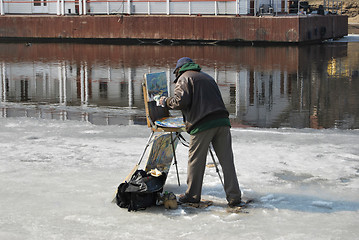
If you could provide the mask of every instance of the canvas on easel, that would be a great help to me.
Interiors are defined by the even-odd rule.
[[[165,72],[161,72],[157,73],[153,73],[145,74],[145,82],[147,90],[147,96],[148,102],[153,101],[154,101],[154,96],[159,95],[168,97],[167,78]]]
[[[148,172],[152,170],[157,169],[162,172],[168,174],[172,161],[174,155],[171,143],[172,139],[176,139],[174,141],[175,148],[174,146],[175,150],[178,142],[178,138],[175,138],[175,136],[170,136],[171,134],[174,135],[174,133],[162,133],[154,138],[145,168],[145,171]]]
[[[160,72],[158,73],[153,73],[145,74],[143,88],[144,99],[146,112],[147,125],[154,131],[177,132],[183,132],[185,126],[182,117],[171,117],[168,108],[166,107],[157,106],[154,97],[159,95],[168,97],[167,77],[165,72]]]

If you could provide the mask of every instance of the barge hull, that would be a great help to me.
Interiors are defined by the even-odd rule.
[[[348,17],[343,15],[329,15],[266,17],[240,16],[168,16],[120,15],[72,16],[59,16],[39,15],[35,16],[23,15],[8,15],[0,17],[0,38],[4,39],[11,38],[47,39],[72,40],[80,39],[113,40],[129,39],[182,41],[209,42],[256,42],[279,43],[302,43],[319,42],[324,40],[340,38],[348,34]]]

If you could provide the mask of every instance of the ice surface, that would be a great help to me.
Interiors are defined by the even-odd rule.
[[[202,210],[180,208],[176,210],[166,210],[162,207],[154,207],[140,212],[128,212],[111,203],[116,188],[137,162],[151,131],[145,126],[101,126],[75,121],[46,120],[25,118],[0,118],[0,202],[0,239],[186,239],[359,239],[359,146],[359,130],[265,129],[232,129],[233,145],[238,176],[245,197],[255,198],[254,208],[247,209],[249,213],[231,214],[218,204],[226,205],[223,189],[214,168],[207,168],[203,188],[203,198],[215,201],[218,205]],[[165,190],[179,194],[185,191],[187,149],[180,144],[177,149],[180,177],[182,185],[178,186],[174,166],[170,171]]]
[[[337,42],[359,42],[359,34],[347,34],[349,35],[345,36],[342,38],[336,40],[332,40],[330,41]]]

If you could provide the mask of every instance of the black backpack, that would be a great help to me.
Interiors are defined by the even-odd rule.
[[[131,178],[129,182],[125,182],[120,184],[116,195],[116,201],[118,206],[122,208],[128,208],[128,211],[134,211],[146,209],[146,208],[151,206],[156,205],[156,201],[158,197],[159,193],[161,193],[167,176],[164,171],[160,177],[155,177],[148,175],[145,171],[141,170],[137,170]]]

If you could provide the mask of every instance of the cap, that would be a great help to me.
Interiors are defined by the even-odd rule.
[[[184,57],[180,58],[177,62],[176,67],[173,73],[175,73],[176,70],[181,67],[185,64],[190,62],[194,62],[193,61],[191,58],[187,57]]]

